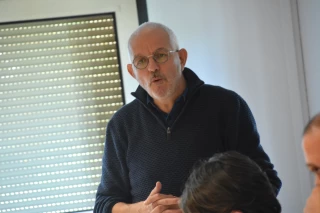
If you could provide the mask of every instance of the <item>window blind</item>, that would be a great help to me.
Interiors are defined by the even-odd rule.
[[[123,104],[123,97],[115,28],[113,14],[89,16],[6,24],[0,24],[0,118],[0,212],[57,212],[75,212],[93,209],[96,190],[100,181],[101,173],[101,162],[103,151],[106,125],[110,118]]]

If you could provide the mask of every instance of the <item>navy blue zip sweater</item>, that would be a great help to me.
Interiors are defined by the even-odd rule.
[[[281,186],[281,182],[268,157],[260,145],[259,136],[253,116],[245,101],[234,92],[217,86],[207,85],[198,78],[196,74],[186,67],[183,72],[188,88],[187,100],[174,122],[169,128],[158,115],[153,112],[147,104],[147,92],[139,86],[133,95],[137,98],[116,112],[109,122],[107,127],[105,147],[103,161],[101,182],[98,188],[94,212],[103,213],[111,213],[112,207],[118,202],[133,203],[145,200],[158,180],[163,184],[161,193],[180,196],[185,182],[195,162],[201,159],[206,159],[219,152],[234,150],[246,155],[258,163],[268,176],[277,195]]]

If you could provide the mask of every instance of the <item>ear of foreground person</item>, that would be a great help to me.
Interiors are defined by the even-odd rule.
[[[256,163],[246,156],[234,151],[223,152],[216,154],[208,160],[200,162],[195,166],[186,183],[185,188],[181,197],[180,206],[184,213],[192,213],[196,212],[207,213],[213,212],[234,213],[281,213],[281,205],[277,199],[271,184],[267,176]]]

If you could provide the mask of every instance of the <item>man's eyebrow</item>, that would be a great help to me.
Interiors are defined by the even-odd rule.
[[[141,53],[137,53],[139,54],[134,55],[134,59],[136,57],[143,56]]]
[[[151,55],[152,55],[159,50],[168,50],[166,48],[162,47],[158,48],[157,49],[153,51]],[[138,57],[142,57],[146,56],[140,53],[139,53],[135,55],[134,54],[134,58]]]
[[[155,52],[161,50],[169,51],[168,50],[168,49],[164,47],[161,47],[157,49],[153,52]]]
[[[162,49],[166,50],[166,48],[162,47],[158,48],[153,52],[159,51],[157,50],[162,50]]]

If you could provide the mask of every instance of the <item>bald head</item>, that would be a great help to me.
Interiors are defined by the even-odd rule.
[[[312,130],[312,129],[316,128],[320,128],[320,113],[317,114],[309,121],[304,130],[303,135],[305,135],[311,132]]]
[[[131,35],[128,42],[128,49],[131,60],[132,58],[132,42],[135,42],[133,41],[144,33],[156,30],[160,30],[165,32],[168,35],[171,47],[176,50],[180,48],[179,47],[176,35],[174,33],[171,29],[164,25],[159,23],[153,22],[145,22],[136,29]]]

